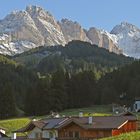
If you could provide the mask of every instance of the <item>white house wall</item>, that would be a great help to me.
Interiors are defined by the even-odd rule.
[[[43,131],[42,136],[44,138],[49,138],[49,131]]]
[[[42,130],[36,127],[28,134],[28,138],[31,139],[35,139],[36,137],[36,133],[42,133],[42,138],[50,138],[50,132],[53,133],[53,138],[59,137],[58,136],[58,131],[54,130],[46,130],[42,131]]]
[[[140,101],[135,101],[134,108],[134,109],[137,113],[140,109]],[[135,105],[137,105],[137,108],[135,108]]]
[[[36,127],[28,134],[28,138],[32,138],[30,139],[35,138],[37,132],[38,133],[42,133],[41,129],[40,129]]]

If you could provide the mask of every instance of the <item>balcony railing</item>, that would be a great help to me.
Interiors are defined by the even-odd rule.
[[[57,140],[97,140],[97,138],[54,138]],[[51,140],[51,137],[50,139],[48,138],[38,138],[30,139],[32,138],[28,139],[30,138],[24,138],[26,139],[22,138],[21,139],[19,138],[15,139],[18,140]]]
[[[97,140],[97,138],[58,138],[55,140]]]

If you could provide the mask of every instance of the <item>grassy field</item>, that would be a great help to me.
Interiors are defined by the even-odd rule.
[[[12,131],[16,130],[26,125],[26,124],[30,122],[30,119],[28,118],[20,118],[18,119],[1,120],[0,122],[0,126],[4,127],[5,129],[6,127],[6,134],[9,135],[10,135]]]
[[[60,115],[71,116],[78,116],[79,114],[79,112],[83,112],[86,117],[89,113],[93,115],[94,116],[106,116],[111,115],[111,110],[112,112],[111,107],[111,105],[108,105],[104,106],[106,105],[102,105],[98,106],[100,105],[95,105],[95,106],[87,108],[83,108],[75,109],[64,110],[63,112],[60,112]]]
[[[117,136],[108,138],[100,139],[101,140],[140,140],[140,132],[139,131],[137,132],[133,132],[125,134],[124,134]]]

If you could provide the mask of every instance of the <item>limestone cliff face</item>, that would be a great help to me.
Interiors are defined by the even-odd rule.
[[[97,28],[92,27],[92,29],[91,27],[87,33],[87,37],[92,41],[92,44],[95,44],[102,48],[108,49],[110,52],[113,52],[117,54],[121,54],[122,52],[122,51],[118,46],[116,42],[115,44],[114,38],[115,36],[108,33],[108,32],[101,30],[95,29]]]
[[[6,33],[11,36],[11,40],[14,41],[28,40],[29,41],[36,44],[37,45],[42,45],[43,43],[43,36],[41,35],[34,22],[28,13],[29,12],[23,11],[17,11],[13,12],[7,16],[2,20],[0,24],[1,24],[2,28],[1,26],[0,30],[2,33]],[[42,40],[41,42],[39,41]]]
[[[73,40],[79,40],[87,42],[91,42],[86,35],[86,32],[85,34],[84,30],[79,23],[71,21],[71,20],[66,19],[62,19],[60,23],[59,21],[59,24],[61,28],[64,35],[65,39],[67,43]]]
[[[92,42],[92,44],[95,44],[99,46],[100,47],[102,47],[102,36],[100,32],[98,32],[100,31],[95,28],[90,28],[88,32],[87,31],[87,36]]]
[[[62,45],[66,44],[65,39],[62,32],[60,27],[56,20],[55,19],[51,14],[40,7],[34,6],[28,6],[26,9],[26,10],[29,14],[33,20],[36,26],[40,32],[43,37],[44,37],[45,44],[48,45],[53,45],[62,44]]]
[[[110,52],[114,52],[118,54],[121,52],[116,42],[116,36],[109,33],[108,32],[99,30],[95,28],[90,28],[87,32],[86,30],[82,28],[80,24],[67,19],[63,19],[59,22],[57,22],[55,18],[48,12],[42,8],[37,6],[27,6],[26,10],[13,12],[5,17],[3,20],[0,20],[0,53],[4,54],[13,55],[27,51],[30,49],[40,46],[44,45],[48,46],[57,45],[63,45],[63,46],[70,41],[75,40],[79,40],[92,43],[97,45],[100,47],[108,49]]]

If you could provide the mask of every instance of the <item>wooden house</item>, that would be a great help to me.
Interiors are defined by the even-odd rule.
[[[128,132],[135,131],[137,130],[136,120],[135,119],[131,117],[110,116],[108,117],[93,117],[93,120],[91,124],[90,121],[90,116],[89,118],[85,117],[81,118],[72,118],[71,121],[68,122],[59,127],[58,132],[58,136],[60,139],[67,138],[76,138],[74,137],[81,138],[101,138],[106,137],[113,136]]]
[[[115,136],[124,133],[135,131],[137,130],[137,119],[133,114],[126,113],[116,116],[105,116],[85,117],[80,117],[60,118],[53,118],[42,120],[37,121],[33,121],[23,128],[22,128],[14,132],[17,133],[21,133],[28,132],[28,136],[27,134],[28,139],[48,139],[52,140],[57,139],[59,140],[64,139],[62,140],[69,139],[76,139],[74,138],[83,139],[94,139],[112,136]]]

